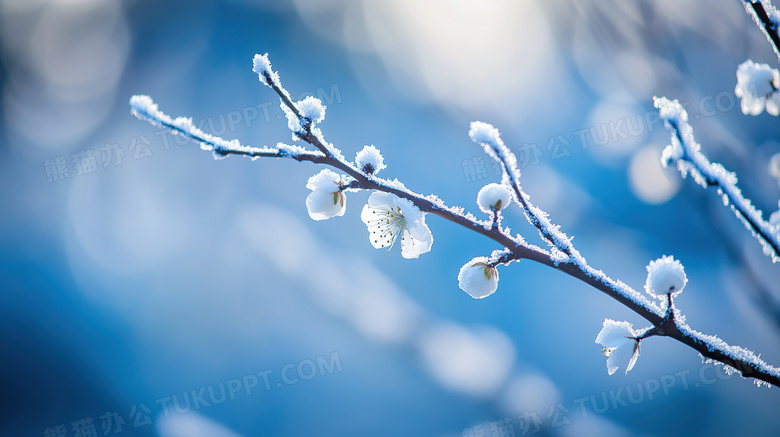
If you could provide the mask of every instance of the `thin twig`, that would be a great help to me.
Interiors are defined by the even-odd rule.
[[[157,110],[156,105],[147,97],[130,99],[134,114],[155,124],[164,126],[201,143],[202,147],[219,155],[239,154],[254,157],[285,157],[327,165],[342,171],[354,179],[348,184],[350,189],[362,189],[384,191],[409,200],[421,210],[438,216],[484,235],[501,245],[506,252],[496,259],[496,264],[507,264],[515,260],[528,259],[559,270],[605,293],[650,322],[656,334],[673,338],[695,349],[703,356],[728,365],[738,370],[746,377],[752,377],[780,387],[780,370],[767,364],[750,351],[730,346],[716,337],[706,336],[690,328],[664,312],[654,303],[627,285],[590,266],[574,248],[569,238],[547,219],[546,214],[531,204],[519,183],[519,172],[507,153],[511,153],[495,131],[496,143],[504,147],[492,151],[485,146],[487,152],[502,163],[505,182],[510,180],[518,200],[529,220],[540,232],[543,238],[553,246],[550,252],[525,242],[521,237],[513,237],[504,232],[501,228],[465,215],[434,197],[426,197],[411,191],[396,181],[385,180],[362,172],[350,162],[346,161],[338,150],[325,141],[319,129],[303,117],[285,89],[274,80],[276,73],[262,72],[266,82],[280,97],[285,105],[304,123],[302,132],[293,132],[304,141],[316,147],[318,151],[307,150],[296,146],[278,145],[276,149],[241,146],[237,141],[228,142],[197,130],[188,119],[173,119]]]
[[[696,180],[700,183],[707,186],[716,187],[724,199],[724,204],[731,207],[734,212],[760,241],[773,252],[772,257],[773,261],[780,261],[780,237],[773,232],[772,225],[762,218],[762,212],[753,207],[752,202],[743,196],[741,191],[736,184],[736,177],[721,166],[713,164],[700,152],[700,146],[693,141],[692,129],[683,116],[678,117],[664,118],[677,143],[668,147],[675,147],[679,145],[679,153],[670,152],[663,155],[669,158],[665,162],[676,162],[682,173],[692,172]],[[690,135],[685,134],[680,130],[683,123],[686,130]],[[679,163],[687,163],[687,166],[680,166]]]
[[[779,32],[780,23],[774,20],[780,19],[777,12],[770,0],[742,0],[747,12],[751,15],[756,23],[771,43],[774,51],[780,61],[780,36]],[[770,13],[774,18],[770,17]]]

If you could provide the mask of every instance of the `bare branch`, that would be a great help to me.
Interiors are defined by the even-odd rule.
[[[675,163],[684,177],[690,173],[696,182],[705,187],[716,187],[723,198],[724,204],[732,209],[737,217],[741,220],[768,252],[774,262],[780,261],[780,235],[773,230],[773,226],[762,218],[763,213],[752,205],[751,201],[743,196],[741,191],[737,186],[737,179],[735,174],[727,171],[722,165],[710,162],[700,150],[701,146],[695,141],[692,128],[687,120],[687,113],[677,101],[673,101],[663,98],[655,98],[655,104],[672,135],[672,142],[663,152],[662,160],[664,165]]]
[[[775,53],[780,61],[780,21],[780,15],[775,7],[772,5],[770,0],[743,0],[743,3],[749,15],[751,15],[755,22],[765,35],[771,44]]]
[[[237,140],[226,141],[194,128],[190,119],[182,118],[173,119],[158,110],[156,105],[146,96],[134,96],[131,100],[132,112],[137,116],[199,142],[203,149],[213,151],[218,158],[232,154],[253,157],[287,157],[301,161],[309,161],[338,169],[352,178],[341,189],[362,189],[383,191],[409,200],[422,211],[433,214],[490,238],[504,249],[495,252],[489,266],[505,265],[519,259],[528,259],[559,270],[605,293],[650,322],[653,326],[644,335],[659,335],[673,338],[697,350],[704,356],[726,364],[738,370],[746,377],[753,377],[780,387],[780,370],[768,365],[750,351],[730,346],[716,337],[707,336],[691,329],[674,317],[675,311],[670,301],[666,312],[646,297],[621,281],[610,278],[605,273],[590,266],[573,246],[570,238],[549,221],[547,214],[530,203],[529,197],[521,188],[515,157],[503,143],[496,129],[483,123],[479,126],[491,129],[470,134],[473,140],[483,145],[486,152],[501,162],[504,173],[504,182],[513,188],[516,202],[521,206],[527,218],[539,231],[543,239],[553,247],[548,251],[528,243],[521,237],[512,237],[498,225],[498,217],[491,217],[492,220],[480,221],[470,214],[463,214],[462,208],[449,207],[436,196],[424,196],[408,189],[398,181],[390,181],[362,171],[354,164],[344,159],[339,150],[326,141],[320,132],[290,98],[290,94],[281,85],[277,73],[272,70],[266,56],[255,57],[255,70],[260,76],[261,81],[273,89],[299,122],[293,132],[297,137],[319,150],[313,151],[297,146],[280,144],[275,148],[256,148],[240,145]]]

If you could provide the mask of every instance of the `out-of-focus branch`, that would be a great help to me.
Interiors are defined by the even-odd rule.
[[[662,161],[664,165],[675,163],[678,169],[684,177],[689,174],[703,187],[715,187],[723,199],[725,205],[729,206],[762,245],[765,250],[775,263],[780,261],[780,237],[774,230],[772,225],[762,218],[762,212],[754,207],[749,199],[745,198],[737,185],[737,179],[735,174],[727,171],[722,165],[710,162],[700,150],[701,146],[695,141],[692,128],[688,122],[687,113],[682,106],[676,100],[672,101],[665,98],[655,98],[655,105],[658,109],[661,117],[672,134],[671,143],[663,152]]]
[[[748,14],[752,16],[754,20],[773,46],[773,50],[780,61],[780,14],[777,9],[773,6],[770,0],[742,0]]]

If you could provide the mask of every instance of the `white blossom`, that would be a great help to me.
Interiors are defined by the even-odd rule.
[[[765,109],[769,114],[777,116],[780,112],[780,72],[766,64],[759,64],[749,60],[740,65],[737,70],[737,78],[738,82],[735,89],[736,96],[741,98],[741,107],[743,114],[758,115]]]
[[[311,218],[315,220],[324,220],[336,216],[341,216],[345,213],[346,205],[346,197],[340,187],[341,180],[341,176],[328,169],[324,169],[317,174],[311,177],[308,181],[306,187],[312,191],[308,196],[306,200],[306,204],[308,212]]]
[[[489,260],[487,257],[477,257],[464,264],[461,268],[458,275],[459,287],[473,298],[477,299],[481,299],[492,294],[497,290],[499,277],[497,269],[488,264]]]
[[[639,355],[639,341],[635,339],[636,335],[631,324],[627,322],[619,322],[609,319],[605,319],[602,330],[599,333],[595,342],[603,346],[602,352],[607,358],[606,364],[609,375],[613,375],[619,368],[626,368],[625,373],[631,370],[634,366]]]
[[[680,293],[687,283],[687,277],[685,273],[683,265],[677,260],[670,256],[663,256],[662,258],[650,262],[646,269],[648,273],[645,286],[647,293],[654,297],[661,298],[668,294],[674,296]]]
[[[488,213],[500,211],[509,206],[511,199],[511,194],[508,187],[504,184],[490,183],[490,184],[483,186],[480,190],[477,197],[477,203],[479,207],[483,212]]]
[[[388,252],[400,236],[401,242],[401,252],[403,257],[408,259],[417,258],[422,254],[430,251],[433,240],[432,234],[425,222],[425,214],[408,200],[389,193],[376,191],[372,193],[362,211],[361,218],[368,228],[370,241],[375,248],[383,248],[388,247]]]
[[[355,161],[358,167],[363,173],[370,174],[375,174],[387,167],[384,163],[383,157],[378,149],[372,145],[366,145],[356,155]]]

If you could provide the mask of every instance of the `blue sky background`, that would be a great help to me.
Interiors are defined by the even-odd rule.
[[[69,437],[76,421],[93,418],[97,433],[118,431],[100,417],[113,412],[125,421],[120,436],[477,435],[507,417],[516,435],[523,435],[523,413],[538,413],[538,435],[765,435],[779,428],[779,394],[705,364],[695,352],[669,339],[643,341],[640,359],[631,373],[609,376],[595,338],[605,317],[645,326],[640,318],[599,292],[552,269],[524,261],[501,269],[498,293],[477,302],[457,288],[457,272],[464,262],[497,249],[491,242],[432,216],[433,250],[416,261],[372,248],[358,214],[369,193],[349,194],[346,216],[316,223],[305,213],[306,179],[319,170],[313,165],[282,160],[212,159],[211,155],[129,115],[128,99],[134,94],[150,94],[167,114],[191,116],[208,131],[258,146],[291,141],[276,98],[250,70],[253,54],[267,52],[291,94],[320,96],[328,106],[322,132],[350,158],[367,143],[380,147],[388,167],[380,174],[477,213],[476,194],[483,184],[498,181],[490,162],[466,136],[470,120],[493,122],[521,161],[525,191],[568,233],[591,264],[641,290],[648,261],[671,254],[683,262],[690,282],[676,303],[694,328],[756,351],[769,363],[780,363],[780,271],[714,194],[659,168],[658,157],[670,138],[652,109],[653,94],[689,101],[692,125],[705,153],[739,175],[746,195],[767,214],[777,209],[778,181],[768,173],[769,158],[780,151],[778,120],[770,115],[744,116],[733,93],[736,67],[748,58],[777,67],[777,58],[738,1],[587,2],[478,2],[247,1],[1,1],[0,8],[1,59],[0,224],[1,434],[39,437],[61,425]],[[192,390],[225,387],[240,380],[234,399],[208,406],[192,404]],[[508,209],[504,222],[533,242],[538,237],[517,210]],[[258,372],[269,375],[269,386],[249,387]],[[91,149],[97,167],[79,167]]]

